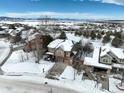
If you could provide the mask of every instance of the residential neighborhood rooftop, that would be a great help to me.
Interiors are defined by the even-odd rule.
[[[104,46],[101,48],[101,55],[99,56],[104,56],[105,55],[109,52],[111,52],[115,54],[118,58],[123,59],[124,59],[124,49],[111,47],[106,46],[108,47]]]
[[[103,64],[99,62],[100,48],[95,48],[93,52],[93,57],[85,57],[84,65],[94,66],[95,67],[108,69],[112,69],[112,66],[111,65]]]

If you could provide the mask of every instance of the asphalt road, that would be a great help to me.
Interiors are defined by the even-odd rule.
[[[79,93],[71,90],[70,90],[57,87],[55,87],[47,85],[43,84],[45,85],[42,84],[32,83],[24,81],[11,80],[5,79],[0,79],[0,93]]]

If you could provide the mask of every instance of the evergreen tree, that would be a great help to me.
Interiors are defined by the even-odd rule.
[[[106,33],[103,31],[100,33],[103,35]]]
[[[89,32],[85,32],[87,31],[83,32],[83,36],[87,38],[89,38],[90,34],[89,36]]]
[[[59,39],[66,39],[67,38],[65,32],[64,31],[62,32],[61,33],[59,37]]]
[[[99,32],[96,37],[99,39],[103,38],[102,37],[102,36]]]
[[[104,43],[108,43],[111,39],[110,40],[110,35],[108,35],[106,34],[103,38],[102,42]]]
[[[9,27],[9,29],[14,29],[15,30],[16,29],[14,24],[10,24]]]
[[[81,40],[80,42],[78,42],[75,44],[74,45],[72,50],[74,51],[78,51],[81,50],[82,46]]]
[[[121,32],[115,32],[114,35],[115,37],[120,38],[121,38]]]
[[[53,42],[53,38],[49,35],[44,35],[43,38],[43,48],[47,48],[47,46],[52,40]]]
[[[81,36],[82,34],[82,32],[80,31],[75,31],[75,37],[76,35]]]
[[[96,34],[93,30],[91,33],[91,39],[95,40],[94,39],[96,38]]]
[[[106,33],[107,36],[113,35],[112,31],[109,31],[107,32]]]
[[[120,38],[116,37],[112,40],[112,44],[111,42],[112,46],[117,47],[119,47],[120,46],[122,42]]]
[[[85,54],[93,52],[94,48],[93,49],[92,43],[87,43],[83,46],[83,50]]]

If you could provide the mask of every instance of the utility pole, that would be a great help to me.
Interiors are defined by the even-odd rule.
[[[74,81],[75,79],[76,73],[75,72],[75,68],[74,70]]]

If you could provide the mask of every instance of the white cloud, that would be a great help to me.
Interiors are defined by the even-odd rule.
[[[103,3],[110,3],[120,5],[124,5],[124,0],[102,0]]]
[[[85,0],[72,0],[74,1],[78,1],[83,2]]]
[[[39,18],[43,16],[47,16],[46,15],[52,18],[70,18],[85,19],[116,19],[117,17],[105,15],[96,14],[84,13],[80,13],[76,12],[74,13],[72,12],[68,13],[54,12],[31,12],[21,13],[17,13],[13,12],[15,13],[5,13],[2,15],[0,15],[1,16],[16,17],[31,18]],[[118,19],[124,19],[124,17],[118,17]]]
[[[108,3],[120,5],[124,5],[124,0],[88,0],[91,1],[99,1],[103,3]]]

